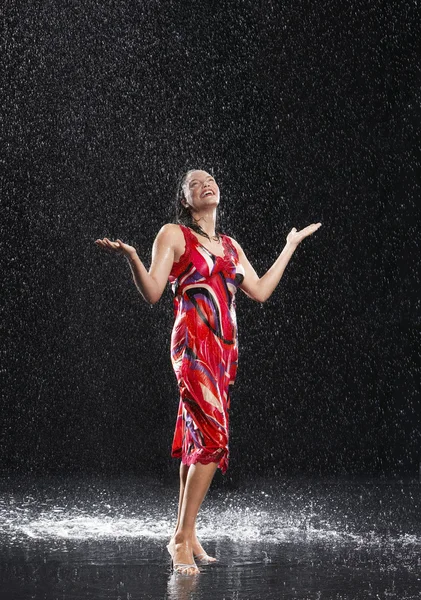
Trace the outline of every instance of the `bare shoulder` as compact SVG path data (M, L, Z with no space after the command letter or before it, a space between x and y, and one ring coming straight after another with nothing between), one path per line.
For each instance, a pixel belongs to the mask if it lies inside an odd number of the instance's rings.
M162 248L162 250L170 248L174 253L174 260L178 261L179 257L183 254L185 246L184 234L179 224L173 223L165 223L160 229L156 237L155 244L156 242L158 248Z
M172 245L176 244L183 239L183 234L179 225L175 223L165 223L160 229L156 237Z
M167 235L176 234L181 231L181 229L179 225L175 223L167 223L163 225L159 231L159 234Z

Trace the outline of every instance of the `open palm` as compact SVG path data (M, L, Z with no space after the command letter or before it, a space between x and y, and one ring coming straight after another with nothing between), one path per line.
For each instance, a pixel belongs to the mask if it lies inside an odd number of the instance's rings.
M293 245L297 245L306 237L310 235L316 231L321 225L321 223L315 223L317 224L312 224L306 227L299 231L295 228L292 229L286 238L288 243Z
M136 253L136 249L134 247L127 244L118 239L114 243L107 238L103 238L102 240L100 239L95 240L95 243L106 250L110 251L119 255L129 256Z

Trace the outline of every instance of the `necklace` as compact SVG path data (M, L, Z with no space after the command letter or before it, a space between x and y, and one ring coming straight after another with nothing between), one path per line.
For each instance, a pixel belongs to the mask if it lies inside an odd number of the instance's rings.
M200 231L196 231L201 235L202 235L210 240L213 240L218 242L219 243L221 242L221 238L219 234L215 233L214 235L210 236L205 232L203 230L200 226L198 226Z

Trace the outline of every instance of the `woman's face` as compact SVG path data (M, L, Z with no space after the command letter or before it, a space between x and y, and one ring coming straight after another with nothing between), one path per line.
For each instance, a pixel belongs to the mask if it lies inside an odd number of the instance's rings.
M214 178L210 174L205 171L200 170L196 170L188 174L183 188L185 199L182 204L186 203L197 209L212 205L219 203L220 195L219 188Z

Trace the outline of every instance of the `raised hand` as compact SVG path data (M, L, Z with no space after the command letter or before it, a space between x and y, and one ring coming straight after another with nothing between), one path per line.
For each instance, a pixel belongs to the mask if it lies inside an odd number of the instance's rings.
M306 237L314 233L321 225L321 223L315 223L317 224L312 224L299 231L295 227L291 230L287 237L287 243L296 246Z
M136 253L136 249L134 247L124 243L118 239L114 243L107 238L94 240L96 244L101 247L116 254L121 255L128 257Z

